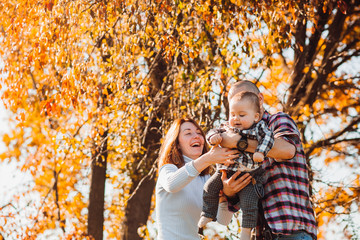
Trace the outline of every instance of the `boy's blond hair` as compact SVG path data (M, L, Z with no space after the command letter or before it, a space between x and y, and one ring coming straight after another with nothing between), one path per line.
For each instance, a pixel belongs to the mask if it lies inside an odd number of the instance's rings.
M242 101L246 100L250 102L252 106L255 110L256 112L261 113L260 102L260 100L257 94L254 93L249 91L241 91L243 92L236 93L231 99L231 101Z

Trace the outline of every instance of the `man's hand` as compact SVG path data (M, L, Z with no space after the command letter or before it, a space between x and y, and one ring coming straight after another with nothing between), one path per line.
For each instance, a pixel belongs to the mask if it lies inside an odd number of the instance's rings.
M226 196L231 197L235 196L236 194L237 193L248 185L251 181L252 177L247 173L240 177L241 178L236 179L239 175L242 172L238 171L233 175L229 178L227 178L225 169L224 171L223 169L221 179L223 183L223 192Z
M220 134L222 138L221 145L222 147L231 148L237 148L236 143L240 140L241 136L238 134L232 131L227 131Z

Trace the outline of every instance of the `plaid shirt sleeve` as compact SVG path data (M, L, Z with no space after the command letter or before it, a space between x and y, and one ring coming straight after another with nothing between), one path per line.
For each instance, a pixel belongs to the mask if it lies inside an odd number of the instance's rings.
M221 133L219 128L217 128L209 130L207 134L206 135L206 139L209 144L211 143L209 141L211 137L219 133Z
M273 146L274 142L274 138L273 133L269 130L264 121L261 120L261 121L257 123L256 130L256 137L258 141L258 145L256 149L256 152L260 152L264 154L264 156L266 156Z
M274 138L280 138L290 143L296 147L296 152L300 152L304 150L302 150L301 138L300 133L296 124L292 118L287 114L281 112L281 113L276 114L271 117L268 124L269 126L273 126L273 132Z
M294 121L290 116L284 113L279 113L271 117L271 118L268 124L269 126L273 126L274 128L273 130L274 138L284 138L285 135L287 138L298 139L295 141L300 142L300 133L295 122Z
M206 135L206 139L209 144L212 145L209 142L210 138L215 135L221 133L226 132L226 129L225 129L228 123L226 122L223 123L222 122L219 128L215 128L208 131Z

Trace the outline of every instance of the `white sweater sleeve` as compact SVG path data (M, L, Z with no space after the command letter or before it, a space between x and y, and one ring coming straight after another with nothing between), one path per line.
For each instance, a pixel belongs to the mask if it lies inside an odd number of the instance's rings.
M233 214L234 213L228 210L228 203L226 202L221 202L219 205L218 209L217 218L217 222L223 225L227 226L231 221Z
M160 168L159 172L158 181L163 188L168 192L172 193L180 191L183 188L195 178L200 174L194 167L193 165L193 161L186 163L183 167L179 168L178 168L173 164L166 164Z

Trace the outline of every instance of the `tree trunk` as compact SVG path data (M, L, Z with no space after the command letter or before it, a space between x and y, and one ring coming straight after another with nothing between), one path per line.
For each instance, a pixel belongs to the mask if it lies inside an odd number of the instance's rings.
M158 151L160 147L160 140L162 136L161 132L158 130L162 124L157 121L155 116L148 129L143 146L147 149L146 155L141 155L137 153L134 153L135 159L138 159L137 164L145 164L144 168L135 168L132 179L133 183L130 193L132 194L127 203L125 213L122 229L122 240L138 240L142 239L138 234L138 228L146 224L150 211L152 195L155 187L155 170L154 165L158 156ZM147 168L147 171L143 170Z
M144 179L134 195L128 202L125 212L125 219L123 223L123 231L122 240L139 240L143 239L138 235L138 228L146 224L150 211L152 194L155 186L155 179L153 173L152 176L148 176ZM131 190L134 191L134 189Z
M95 146L95 152L92 158L91 165L92 170L90 191L88 212L88 234L96 240L103 240L104 211L105 184L106 178L107 152L107 140L108 132L106 131L101 137L102 141L100 146Z
M139 119L138 130L139 136L143 136L142 139L138 139L142 142L142 147L146 149L146 153L143 154L137 153L132 154L136 160L132 167L132 172L131 177L133 183L130 192L132 194L127 203L125 213L122 229L122 240L138 240L142 239L138 234L138 228L146 224L150 211L152 195L154 191L155 185L156 160L158 156L158 151L160 147L160 141L162 137L161 128L162 124L161 119L167 118L168 113L169 99L158 94L160 90L166 91L164 87L169 87L171 83L164 83L168 71L167 68L168 66L159 52L155 58L153 64L148 64L154 67L150 70L151 82L151 88L150 95L152 98L156 107L149 116L148 120ZM144 110L148 107L143 104L142 109ZM138 165L144 165L141 167Z

